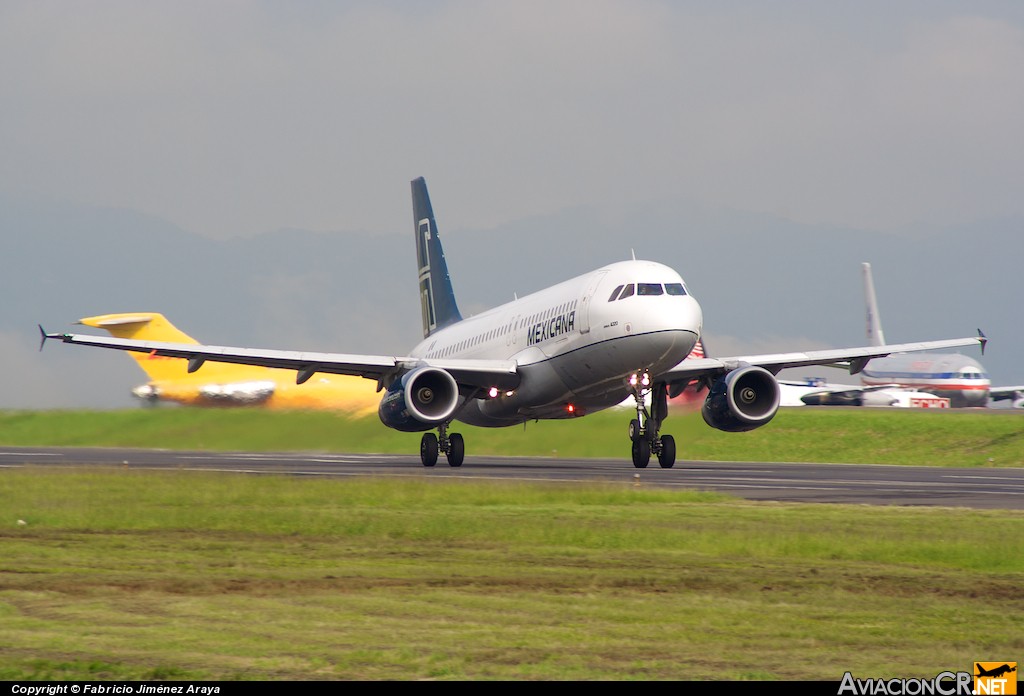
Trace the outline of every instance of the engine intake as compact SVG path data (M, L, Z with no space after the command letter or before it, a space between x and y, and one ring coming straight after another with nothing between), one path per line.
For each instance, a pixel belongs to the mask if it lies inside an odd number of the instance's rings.
M415 432L429 430L450 418L458 406L459 396L458 386L451 374L442 369L430 367L422 367L405 374L392 384L382 399L378 411L379 419L388 427L405 432Z
M729 432L745 432L765 425L773 418L779 408L780 398L780 388L774 376L763 368L748 365L731 371L715 382L709 392L702 409L702 414L706 423L712 427Z

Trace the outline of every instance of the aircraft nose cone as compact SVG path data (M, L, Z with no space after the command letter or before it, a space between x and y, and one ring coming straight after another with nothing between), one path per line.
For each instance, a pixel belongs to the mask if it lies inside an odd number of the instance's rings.
M642 298L644 311L633 315L629 332L638 334L681 333L692 336L694 343L702 330L702 310L696 300L687 294L686 296L666 296L654 298Z
M689 295L679 299L683 300L680 309L680 316L679 320L682 328L691 330L695 329L698 336L702 333L702 311L700 306L694 298Z
M702 323L703 317L701 308L695 299L688 295L680 297L666 297L660 304L654 316L654 320L657 325L655 330L678 332L686 332L695 336L694 341L699 337L702 331Z
M661 368L673 366L687 357L692 350L702 331L702 311L696 300L689 296L666 297L655 314L654 325L649 328L648 338L655 345L651 346L652 352L660 356L656 364Z

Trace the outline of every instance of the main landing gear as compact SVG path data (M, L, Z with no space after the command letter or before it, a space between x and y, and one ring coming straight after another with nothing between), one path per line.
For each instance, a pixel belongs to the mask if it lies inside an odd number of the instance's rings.
M659 432L662 422L668 417L668 400L667 385L663 383L655 383L651 388L649 376L645 374L632 376L629 381L636 402L637 418L630 421L629 428L629 435L632 442L632 457L635 468L646 468L652 455L656 457L661 468L673 468L676 456L676 446L673 436L667 434L659 436ZM649 393L652 397L650 414L645 405L645 398Z
M440 451L445 454L451 467L460 467L463 463L465 452L464 440L461 434L457 433L447 434L448 422L438 426L439 436L430 432L424 433L421 439L420 455L423 466L432 467L436 464Z

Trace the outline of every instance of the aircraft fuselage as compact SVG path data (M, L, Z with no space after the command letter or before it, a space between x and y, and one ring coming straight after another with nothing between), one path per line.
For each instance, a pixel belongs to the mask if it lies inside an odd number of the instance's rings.
M702 330L702 312L696 300L687 293L680 274L662 264L646 261L626 261L610 265L498 307L435 332L411 351L411 356L430 360L431 364L442 366L444 359L477 358L516 361L521 375L520 387L512 392L496 392L490 398L469 400L457 413L457 421L494 428L540 418L568 418L614 406L629 394L628 376L646 371L657 373L676 365L690 353Z
M987 405L991 381L978 361L960 354L914 353L874 359L862 372L862 381L864 385L896 384L905 389L915 389L950 399L951 407L982 407Z

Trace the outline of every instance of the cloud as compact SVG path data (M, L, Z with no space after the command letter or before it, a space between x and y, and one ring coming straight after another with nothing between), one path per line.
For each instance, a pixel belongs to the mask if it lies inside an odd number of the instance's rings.
M0 9L0 85L6 104L0 119L0 191L145 211L207 236L229 237L288 227L394 234L407 228L407 181L422 174L447 195L449 227L492 227L521 217L609 200L636 202L684 195L715 205L780 214L799 221L900 231L911 225L1021 214L1024 88L1017 74L1024 59L1021 17L981 4L946 6L913 3L887 12L888 22L869 22L842 9L795 3L732 3L707 7L685 3L619 1L384 3L141 3L111 0L91 3L7 2Z

